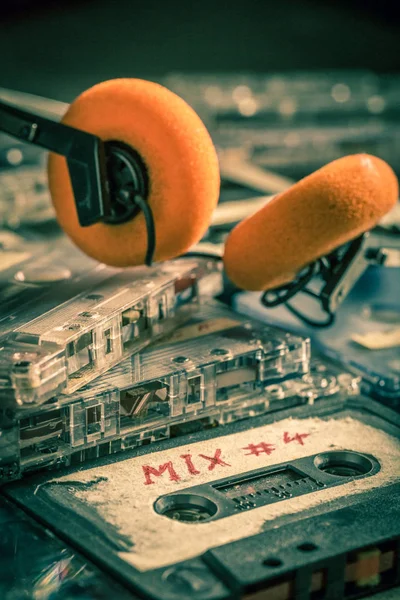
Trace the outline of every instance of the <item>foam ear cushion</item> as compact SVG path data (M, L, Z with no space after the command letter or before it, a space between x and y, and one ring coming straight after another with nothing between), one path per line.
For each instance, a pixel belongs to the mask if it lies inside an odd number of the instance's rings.
M228 237L225 248L224 263L228 277L238 286L247 290L267 290L291 281L303 267L375 226L379 221L395 204L398 198L398 184L396 176L390 166L379 158L361 154L341 158L320 169L277 196L267 205L235 227Z
M156 247L154 259L158 261L172 258L184 252L201 238L208 226L213 211L218 201L220 180L217 156L209 134L197 114L178 96L156 83L135 79L117 79L98 84L86 91L73 102L62 120L63 123L96 135L104 141L118 141L132 147L141 157L147 168L149 179L149 193L148 202L153 212L156 232ZM50 154L48 167L50 191L59 223L75 244L91 257L110 265L122 267L144 264L147 245L147 236L144 217L141 212L129 222L117 225L101 223L82 228L78 221L74 197L65 158L55 154Z

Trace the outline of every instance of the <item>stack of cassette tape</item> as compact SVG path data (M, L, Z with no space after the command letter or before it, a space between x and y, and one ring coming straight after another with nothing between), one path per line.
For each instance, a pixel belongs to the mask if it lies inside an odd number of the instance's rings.
M191 103L207 122L220 153L222 175L227 179L226 187L234 185L256 190L258 194L274 194L283 191L295 181L337 158L350 153L367 152L386 160L400 174L399 109L400 80L398 76L379 76L367 71L333 71L325 73L293 73L264 76L250 74L217 76L213 75L193 76L178 73L168 76L167 84ZM285 304L267 308L262 303L262 295L255 293L241 293L234 297L233 306L240 312L310 337L316 349L361 377L361 385L364 392L398 410L400 406L400 236L400 203L369 236L367 247L382 257L385 252L391 254L391 260L365 267L360 255L360 272L344 295L332 326L325 328L315 328L308 323L307 316L319 314L318 305L310 295L300 293L295 300L296 316ZM221 205L206 240L216 245L224 240L232 225L256 211L273 196L256 197L244 203L241 195L237 193L225 207Z
M49 600L133 598L168 600L337 600L376 596L376 600L394 600L400 581L400 511L396 496L400 490L400 333L400 251L398 214L393 214L368 237L368 245L391 258L383 264L362 264L338 308L333 326L313 329L283 305L266 309L257 293L238 293L225 278L218 256L227 231L238 221L299 178L338 156L361 149L395 162L400 153L397 96L400 80L364 72L336 73L257 76L168 76L163 82L191 103L207 124L219 151L222 179L220 204L201 244L186 256L149 267L110 268L84 256L57 228L45 178L45 155L0 138L0 535L0 598ZM0 95L53 116L62 115L66 105L0 89ZM310 297L298 295L296 306L308 315Z

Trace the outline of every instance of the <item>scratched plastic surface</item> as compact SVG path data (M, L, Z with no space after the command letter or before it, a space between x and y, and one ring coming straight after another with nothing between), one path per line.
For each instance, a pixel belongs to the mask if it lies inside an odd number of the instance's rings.
M139 267L125 270L109 268L85 257L63 235L52 242L25 242L7 232L0 232L0 298L0 386L2 406L40 404L60 392L71 393L122 360L173 329L191 314L203 294L212 295L221 292L222 279L220 267L215 261L194 258L172 261L150 267Z
M0 597L4 600L70 600L74 599L89 600L107 600L111 598L120 598L126 600L133 597L129 593L86 559L46 530L4 499L0 499Z

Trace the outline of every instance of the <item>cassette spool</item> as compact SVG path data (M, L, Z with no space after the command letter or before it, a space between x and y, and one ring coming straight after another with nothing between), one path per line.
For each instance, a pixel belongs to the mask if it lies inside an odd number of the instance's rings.
M365 597L399 584L398 552L400 515L396 495L399 491L400 457L400 422L397 414L373 400L360 396L348 398L330 398L228 426L224 429L203 432L155 445L150 453L144 447L120 461L113 457L86 469L73 470L59 477L35 476L28 483L17 482L4 487L4 493L42 521L47 527L80 550L142 598L173 600L183 598L260 600L267 597L282 600L328 598L340 599Z
M200 259L181 259L154 266L120 270L106 267L86 258L63 237L51 244L29 243L20 246L11 241L2 256L0 280L0 386L2 407L23 406L42 403L62 391L70 393L87 383L126 357L136 352L173 329L190 315L202 294L220 293L222 284L220 265L210 260Z
M201 428L208 428L261 414L338 393L345 385L338 375L322 365L315 365L309 374L309 345L308 340L242 317L216 302L208 302L198 306L191 320L162 341L143 352L137 353L73 394L61 395L38 407L26 408L3 418L0 440L0 481L15 478L26 472L69 465L147 444ZM346 382L346 389L356 386L355 377ZM285 380L298 376L290 382Z

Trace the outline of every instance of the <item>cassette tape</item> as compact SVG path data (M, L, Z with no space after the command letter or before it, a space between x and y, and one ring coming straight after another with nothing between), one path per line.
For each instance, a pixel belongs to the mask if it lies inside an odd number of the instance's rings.
M299 406L213 430L189 435L147 448L141 448L120 460L110 457L85 469L73 470L56 477L43 474L4 486L3 493L41 521L52 531L85 554L141 598L172 600L192 598L204 600L236 600L353 599L371 595L399 584L398 550L400 527L400 509L398 501L400 471L399 414L369 398L355 396L347 398L325 398L316 403Z
M268 309L263 306L258 293L240 293L233 298L233 307L242 313L311 337L314 347L330 358L341 363L362 377L364 392L389 404L393 408L400 409L400 267L369 266L350 292L338 309L334 324L326 328L313 328L302 322L283 305ZM316 304L310 297L300 293L293 303L304 315L315 314ZM381 235L374 233L372 237L378 242L383 241L385 246L398 250L400 246L400 238L396 236Z
M176 260L148 268L112 269L86 258L63 237L50 244L43 244L43 255L36 252L41 245L38 241L21 246L8 242L8 250L1 253L0 294L0 386L2 407L39 404L61 392L71 393L122 360L172 330L196 309L198 300L202 294L220 293L222 284L220 266L217 262L199 258Z
M188 431L224 424L294 404L305 402L324 395L337 393L337 377L316 368L309 374L309 340L242 317L220 304L208 302L197 307L192 319L161 342L142 352L137 353L73 394L60 396L40 406L2 416L0 442L0 480L13 479L28 471L68 465L176 436ZM289 384L285 379L299 377Z

